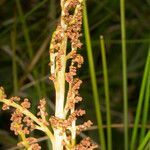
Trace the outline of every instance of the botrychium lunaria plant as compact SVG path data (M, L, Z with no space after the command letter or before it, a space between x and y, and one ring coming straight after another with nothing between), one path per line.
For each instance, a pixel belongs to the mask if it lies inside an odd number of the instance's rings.
M10 129L14 132L15 135L19 135L22 141L18 142L18 146L24 147L24 149L31 150L39 150L42 148L38 143L37 139L28 135L34 130L40 130L44 132L52 142L52 146L53 150L91 150L96 148L97 146L91 142L90 138L84 138L78 145L76 142L76 137L84 130L90 127L93 123L89 120L81 125L77 125L76 122L77 118L85 114L85 110L80 109L76 109L76 103L77 103L83 100L79 93L79 89L82 82L77 76L77 69L80 68L84 61L82 56L76 52L80 49L82 45L80 38L82 36L81 32L82 20L82 0L61 0L61 13L60 22L57 27L56 31L53 34L51 42L49 51L50 55L50 61L49 65L51 74L49 78L53 81L55 89L55 93L56 97L55 102L55 114L49 118L47 118L48 113L46 111L46 99L41 99L37 108L39 112L35 115L31 113L30 108L31 104L27 98L22 101L20 97L15 97L7 98L4 91L4 90L1 86L0 91L0 100L3 104L2 110L6 110L12 107L14 108L14 112L13 112L10 120L12 121ZM65 84L69 85L68 86L67 90ZM71 45L70 47L67 45Z

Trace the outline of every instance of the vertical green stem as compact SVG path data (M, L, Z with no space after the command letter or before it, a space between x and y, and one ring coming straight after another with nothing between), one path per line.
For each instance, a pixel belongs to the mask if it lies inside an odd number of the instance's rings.
M20 0L16 0L17 8L18 8L19 18L22 24L23 31L27 46L28 54L30 58L33 56L33 52L32 45L31 44L29 35L28 30L25 19L23 12L21 7Z
M123 71L122 69L123 73L123 93L124 109L124 149L127 150L128 150L128 96L127 92L128 94L127 89L127 69L126 54L126 34L125 19L125 0L120 0L120 7L121 23L121 31L122 47L122 63Z
M105 47L105 45L104 40L102 35L100 38L101 51L102 59L103 70L104 78L105 97L106 103L106 110L107 126L107 140L108 150L111 150L112 148L112 138L111 123L111 117L110 108L110 104L109 89L109 84L108 77L107 66L106 55L105 50L106 52Z
M140 146L139 146L138 150L144 150L144 148L146 144L150 139L150 131L149 131L143 140Z
M27 46L28 54L30 59L32 59L33 53L32 45L30 39L29 32L28 34L28 29L26 23L25 17L22 10L20 2L20 0L16 0L16 3L18 10L20 21L21 21L24 34L24 36ZM41 92L39 84L37 84L36 87L37 93L39 97L41 96ZM37 76L37 71L35 70L33 70L33 73L36 78Z
M142 83L140 91L140 93L138 101L137 109L135 119L133 131L131 141L130 149L133 150L135 149L135 145L137 136L138 126L140 118L140 117L142 106L145 88L147 81L147 77L149 72L150 58L150 47L149 50L147 58L145 67L144 71L143 80L142 78Z
M91 42L90 37L89 29L88 24L88 20L87 13L86 4L85 0L83 0L83 6L84 4L83 13L83 21L84 27L85 37L87 48L87 53L88 57L89 65L90 72L92 85L94 100L96 115L98 125L99 139L100 137L101 148L102 150L106 150L105 140L104 133L102 126L102 117L100 107L100 102L98 92L96 77L95 73L93 57L92 50Z
M141 132L140 137L140 144L144 138L146 130L145 125L146 127L147 122L149 109L150 97L150 72L149 72L147 81L146 90L145 99L143 111L142 124ZM149 71L150 69L150 64L149 66Z

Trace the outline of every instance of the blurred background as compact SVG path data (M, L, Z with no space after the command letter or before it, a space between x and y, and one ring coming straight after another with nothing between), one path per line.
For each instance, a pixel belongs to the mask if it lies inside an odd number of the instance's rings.
M55 94L53 84L48 78L49 74L49 45L52 34L56 27L59 20L60 12L60 0L0 0L0 86L3 86L8 96L17 95L23 98L26 97L30 99L32 103L32 112L36 113L35 107L37 106L39 99L45 97L48 103L48 110L50 114L54 113ZM89 27L91 38L92 49L99 96L104 127L105 130L106 118L106 112L104 88L101 54L99 37L103 34L105 41L106 53L108 69L110 96L111 114L113 127L112 131L113 141L113 149L117 150L121 150L124 144L123 137L124 131L122 127L123 125L123 101L122 78L122 63L120 17L120 4L118 0L87 0L87 7L89 23ZM128 87L128 98L129 106L128 110L129 122L132 126L134 120L141 82L149 46L150 42L149 32L150 30L150 0L126 0L126 31L127 39L126 43L127 51L127 65ZM83 97L84 101L77 106L85 109L88 113L77 121L82 122L90 119L94 123L94 127L85 132L81 136L89 136L97 143L99 142L98 137L96 117L90 76L85 38L84 33L82 37L83 46L79 53L83 55L85 60L84 64L78 72L78 75L83 81L80 92ZM5 150L14 147L17 142L17 138L10 130L10 119L11 111L0 111L0 150ZM43 137L44 134L35 132L35 137ZM40 143L47 149L46 140ZM129 129L129 135L131 134Z

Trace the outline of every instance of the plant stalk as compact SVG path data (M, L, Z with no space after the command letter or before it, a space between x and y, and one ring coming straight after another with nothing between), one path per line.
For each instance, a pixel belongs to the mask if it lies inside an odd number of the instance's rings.
M107 122L107 136L108 150L111 150L112 148L112 136L111 125L111 121L110 104L109 89L109 85L108 76L107 67L106 54L105 45L103 36L100 36L100 38L101 51L102 59L103 70L104 78L104 84L105 92L106 108L106 116L107 120L106 118Z
M83 21L84 27L85 37L87 48L87 53L88 57L89 65L90 72L92 85L94 100L96 115L98 125L98 129L100 144L101 144L102 150L106 150L105 140L104 133L102 126L102 117L100 107L100 102L98 92L98 90L96 78L94 64L92 50L90 35L89 31L88 22L87 11L86 4L86 0L83 0L83 6L84 4L83 13Z
M130 149L133 150L135 149L136 140L137 136L138 126L140 119L141 112L142 108L142 104L144 99L144 93L147 81L147 77L149 72L150 60L150 46L149 49L148 54L145 67L143 77L141 86L140 93L139 97L138 102L136 113L134 125L133 131L131 139Z
M127 61L126 54L126 32L125 17L125 0L120 0L120 7L121 23L121 31L122 47L122 61L123 69L122 67L123 75L123 102L124 106L123 104L124 112L124 149L127 150L128 150L128 94L127 85L128 87L127 82L127 64L126 59Z

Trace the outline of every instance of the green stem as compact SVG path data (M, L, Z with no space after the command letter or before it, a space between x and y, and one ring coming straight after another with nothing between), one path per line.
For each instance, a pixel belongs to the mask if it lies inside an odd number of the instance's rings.
M127 150L128 150L128 99L127 84L127 69L126 54L126 34L125 19L125 0L120 0L120 7L121 23L121 31L122 47L122 63L123 71L122 69L123 73L123 93L124 109L124 133L125 131L124 136L124 149Z
M107 136L108 144L107 142L108 146L108 150L111 150L112 148L112 138L111 123L111 117L110 108L110 104L109 89L109 84L108 77L107 66L106 55L105 50L106 52L105 48L105 45L104 40L102 35L100 38L101 51L102 59L103 70L104 78L105 97L106 103L106 110L107 126Z
M146 87L146 91L145 98L144 106L143 111L144 109L143 114L142 121L142 125L140 137L140 144L141 142L144 138L146 130L145 125L146 127L147 122L149 109L150 97L150 73L149 73L148 77L147 81L148 79L147 83L148 82ZM150 64L149 66L149 71L150 69Z
M92 85L94 100L95 108L96 112L96 116L98 125L98 129L100 141L102 149L102 150L106 150L105 140L104 133L102 126L102 117L100 107L100 102L98 92L96 77L95 73L93 57L92 50L91 42L90 37L89 29L88 24L88 20L87 13L86 4L85 0L83 0L83 6L84 4L83 13L83 19L84 27L85 37L87 48L87 52L89 64L90 73Z
M22 24L22 26L24 34L25 40L26 40L28 53L30 58L33 56L33 52L31 43L30 38L28 33L28 29L26 23L24 15L21 7L20 0L16 0L17 8L18 8L19 18Z
M150 139L150 131L149 131L143 140L141 144L138 148L138 150L144 150L144 148L146 144Z
M33 51L32 44L31 43L29 34L26 22L25 17L23 13L22 8L20 2L20 0L16 0L16 4L18 9L19 17L22 24L23 31L25 40L27 45L28 54L30 59L32 59L33 55ZM36 88L37 92L39 97L41 97L41 92L39 83L38 85L37 83ZM37 70L33 70L33 73L36 78L37 76L37 72L38 74ZM37 105L33 103L33 107L35 105ZM28 73L27 71L26 74Z
M147 77L149 72L150 58L150 47L149 50L147 58L145 67L144 71L143 80L142 78L142 83L140 91L140 93L138 101L137 109L135 119L133 131L131 141L130 149L133 150L135 149L135 145L137 136L138 126L140 118L140 116L142 108L143 98L144 100L143 96L144 98L144 93L147 81Z

